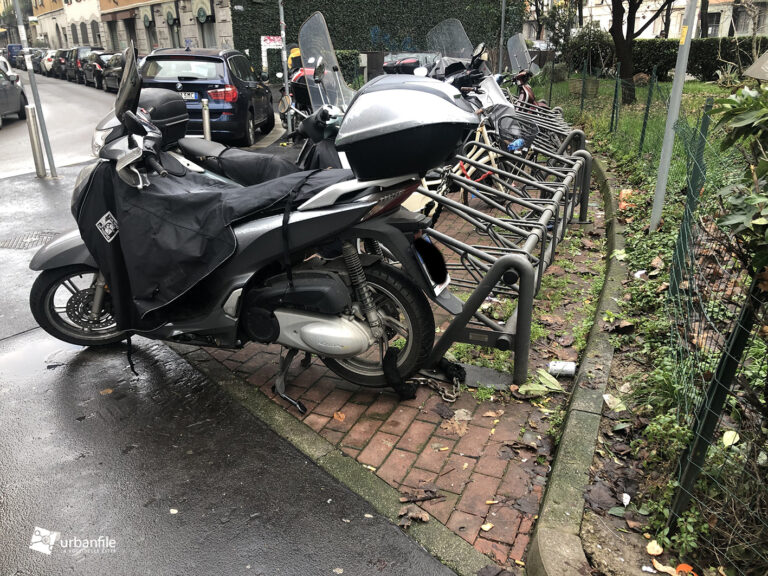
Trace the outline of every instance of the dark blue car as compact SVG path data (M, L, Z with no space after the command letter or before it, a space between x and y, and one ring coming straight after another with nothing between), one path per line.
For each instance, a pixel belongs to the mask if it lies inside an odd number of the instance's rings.
M212 139L217 141L236 142L247 147L255 144L257 128L266 134L272 130L275 122L271 92L265 83L266 75L257 74L246 56L237 50L201 49L160 49L148 55L141 69L144 87L169 89L180 93L186 102L189 118L186 135L202 135L202 100L208 98Z
M22 44L7 44L7 59L11 64L11 65L15 67L17 62L16 58L18 54L22 52L23 48Z

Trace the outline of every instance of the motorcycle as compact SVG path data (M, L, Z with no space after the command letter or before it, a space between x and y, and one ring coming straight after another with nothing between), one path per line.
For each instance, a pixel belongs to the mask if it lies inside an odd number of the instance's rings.
M249 341L280 344L288 349L275 384L276 392L303 413L305 406L285 393L286 377L291 362L300 351L317 355L337 375L362 386L390 386L386 367L405 379L424 366L434 341L434 321L428 299L455 312L456 300L446 288L450 280L439 252L421 237L431 220L400 207L417 187L419 175L447 160L478 120L462 106L457 91L438 83L404 90L398 84L362 89L339 128L335 143L348 155L351 168L296 172L245 188L185 167L166 147L160 125L171 126L138 107L141 84L133 51L129 49L114 112L117 123L102 136L98 160L80 171L73 193L72 210L79 229L56 238L35 253L29 268L40 272L30 291L30 307L38 324L57 339L84 346L108 345L128 339L135 334L153 339L223 348L237 348ZM305 24L328 33L323 16L317 12ZM323 84L326 66L319 59L313 75ZM393 256L397 266L383 259L381 248ZM332 53L318 54L328 61L335 58Z

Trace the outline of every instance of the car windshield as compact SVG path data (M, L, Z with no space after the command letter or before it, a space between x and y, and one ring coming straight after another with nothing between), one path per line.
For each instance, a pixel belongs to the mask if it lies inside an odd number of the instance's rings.
M206 60L181 57L183 58L170 58L148 59L142 69L142 76L146 79L179 81L204 79L222 81L225 74L223 61L217 60Z
M315 12L302 26L299 33L299 42L302 58L306 72L307 83L313 110L317 110L325 104L333 105L345 110L355 93L345 82L330 38L324 16L319 12ZM316 84L313 78L314 69L321 57L325 68L325 73L320 87Z
M445 57L469 60L472 56L473 48L472 44L466 33L462 24L458 19L452 18L443 21L437 25L428 32L426 37L428 50L432 52L436 52Z
M103 64L107 64L111 58L112 58L113 54L101 54L100 53L99 58L102 63Z

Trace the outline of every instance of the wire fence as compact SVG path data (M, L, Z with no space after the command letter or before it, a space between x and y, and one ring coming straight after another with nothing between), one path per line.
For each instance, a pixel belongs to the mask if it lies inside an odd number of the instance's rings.
M675 126L676 137L667 190L669 204L684 205L684 209L666 213L670 220L680 218L665 310L671 322L669 359L679 436L668 441L680 445L679 461L670 479L675 490L669 507L668 536L675 534L701 566L721 566L727 576L765 576L768 572L768 298L768 280L756 279L736 239L716 224L724 208L717 192L740 178L746 163L737 150L720 150L721 132L712 129L710 117L711 99L702 110L684 99L680 117ZM659 83L655 73L628 83L618 78L597 78L586 73L564 74L553 64L547 67L535 87L536 98L547 99L551 107L561 107L567 120L583 124L587 132L610 143L615 159L636 158L648 177L657 173L668 109L669 83Z

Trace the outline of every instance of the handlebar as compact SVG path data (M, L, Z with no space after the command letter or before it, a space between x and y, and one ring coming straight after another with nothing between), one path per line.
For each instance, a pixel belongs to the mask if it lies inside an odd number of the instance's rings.
M167 177L168 173L154 156L146 156L145 161L147 167L156 172L162 177Z

